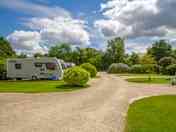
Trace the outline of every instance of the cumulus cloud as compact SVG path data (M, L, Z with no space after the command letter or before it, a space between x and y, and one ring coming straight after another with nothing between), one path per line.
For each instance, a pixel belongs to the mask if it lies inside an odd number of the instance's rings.
M41 46L40 44L41 40L41 36L39 32L33 31L34 32L30 31L14 31L14 32L7 37L7 39L14 45L12 45L15 50L19 52L25 52L31 54L29 53L34 53L39 52L44 53L46 52L46 48Z
M34 18L30 20L26 23L27 26L34 30L40 30L40 33L43 41L46 41L52 44L54 44L58 42L62 42L69 43L76 45L89 45L90 43L90 39L89 34L86 29L86 23L82 20L72 19L74 18L69 17L65 18L61 17L56 17L52 19L48 18Z
M18 51L24 51L33 53L36 52L46 52L48 48L52 46L57 43L69 43L75 45L89 45L90 43L90 38L89 33L87 30L86 22L82 20L73 18L71 14L67 11L59 7L51 7L44 5L31 2L23 0L14 0L11 2L7 2L6 0L2 0L0 3L0 7L3 7L13 9L17 11L22 11L31 15L33 17L23 20L23 24L29 29L25 31L14 31L13 33L9 34L7 38L12 44L14 48Z
M127 45L126 47L129 52L134 51L144 52L148 46L150 46L152 42L161 39L165 39L170 41L173 46L175 45L174 41L176 37L176 13L173 12L175 12L176 2L175 0L107 0L107 1L101 4L101 8L100 11L104 17L104 18L95 21L94 23L94 27L98 29L99 33L103 35L106 40L110 38L117 37L122 37L127 38Z
M129 37L139 37L150 36L148 37L158 36L162 37L168 34L168 31L171 30L176 29L176 14L174 13L176 5L176 1L174 0L167 0L163 1L159 0L109 0L105 3L101 4L101 11L105 18L103 21L103 23L98 25L98 28L102 30L104 32L102 32L105 36L109 35L109 32L113 33L112 35L121 36L121 35ZM102 20L96 20L95 25L97 25L96 23L98 23L102 22ZM118 31L114 33L114 29ZM117 30L118 29L126 29L124 30ZM130 33L129 31L130 28Z

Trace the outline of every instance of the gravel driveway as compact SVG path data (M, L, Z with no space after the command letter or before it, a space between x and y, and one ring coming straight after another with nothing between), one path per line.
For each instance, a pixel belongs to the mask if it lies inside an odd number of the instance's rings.
M155 85L133 84L127 82L122 78L118 77L114 75L108 75L104 73L100 73L101 77L93 80L90 83L92 87L85 89L68 93L60 93L38 94L0 94L0 132L123 132L124 126L124 121L129 102L139 97L155 95L162 94L176 94L176 88L171 87L166 85Z
M104 73L101 73L101 78L96 79L91 81L91 87L86 89L69 93L60 93L38 94L0 94L0 132L121 132L123 128L123 121L126 111L128 102L126 94L126 82L121 79L116 77L112 75L108 75Z

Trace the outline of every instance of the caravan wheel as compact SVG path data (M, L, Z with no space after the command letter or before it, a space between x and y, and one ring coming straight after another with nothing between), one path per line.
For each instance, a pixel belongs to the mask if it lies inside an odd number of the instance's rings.
M32 80L37 80L38 79L37 76L32 76Z

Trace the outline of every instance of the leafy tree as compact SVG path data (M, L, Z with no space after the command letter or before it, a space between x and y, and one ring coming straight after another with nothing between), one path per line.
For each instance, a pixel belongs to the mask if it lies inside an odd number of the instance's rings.
M88 62L96 67L98 71L102 70L103 68L102 59L102 55L100 54L96 56L89 59Z
M18 58L27 58L27 55L24 53L19 54L21 55L17 55Z
M45 56L41 53L36 53L33 55L36 59L38 57L42 57Z
M5 58L13 56L15 56L15 53L12 48L10 44L5 38L1 37L0 38L0 56L1 58Z
M149 54L144 54L140 59L140 64L156 64L156 62L154 58L155 57L153 57Z
M152 55L155 59L157 62L161 59L161 58L170 56L172 51L172 46L164 40L162 40L155 42L152 46L152 47L148 49L148 53Z
M175 64L176 64L176 60L172 57L164 57L159 60L159 65L165 68L170 65Z
M176 75L176 64L171 64L173 65L169 65L166 69L167 73L170 75Z
M104 57L103 57L106 64L105 63L106 68L108 68L110 64L111 65L113 63L120 63L124 62L125 50L124 41L125 40L119 37L117 38L116 38L112 40L108 41L108 44L106 52L104 55Z
M172 52L172 57L176 59L176 50L175 48Z
M72 53L72 62L76 63L78 65L85 63L90 63L95 66L98 70L101 70L102 60L102 52L93 48L76 48Z
M60 44L59 44L50 48L49 53L49 57L56 57L60 59L62 59L66 61L70 61L70 57L72 50L71 46L69 45L71 44L67 44L64 43Z
M126 57L127 59L126 60L127 62L126 63L130 65L135 65L140 63L140 58L138 54L134 52L131 54L131 55Z

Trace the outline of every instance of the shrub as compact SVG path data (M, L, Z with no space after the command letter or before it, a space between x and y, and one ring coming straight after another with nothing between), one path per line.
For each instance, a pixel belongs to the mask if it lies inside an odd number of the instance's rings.
M156 65L154 64L145 64L144 66L143 64L144 70L144 72L147 73L154 73L155 71L155 69Z
M0 73L7 71L5 69L5 65L4 64L0 64Z
M5 77L4 73L6 72L5 67L5 65L4 64L0 64L0 79L4 79Z
M135 64L137 65L133 65L130 70L131 73L144 73L145 72L143 66L140 64Z
M171 75L175 75L176 73L176 64L171 64L173 65L169 65L166 69L166 72Z
M129 72L130 69L128 65L127 64L119 63L115 63L111 64L108 70L108 73L125 73Z
M171 83L173 86L176 85L176 76L171 79Z
M159 60L159 65L160 65L165 68L170 65L175 63L176 61L173 57L164 57Z
M83 86L85 86L87 83L90 77L89 71L88 73L85 69L84 69L80 67L72 67L74 68L69 68L64 71L64 76L63 78L66 83L70 85Z
M89 72L91 77L96 77L97 71L96 67L93 65L89 63L85 63L81 65L82 68Z
M146 73L152 73L156 72L157 68L157 65L153 64L146 64L142 65L140 64L136 64L138 65L133 65L130 70L131 73L137 73L141 74Z

